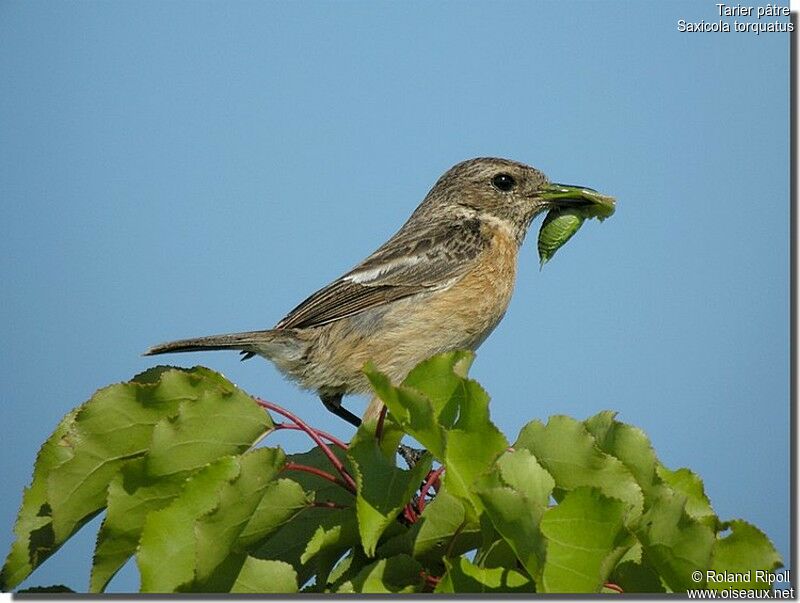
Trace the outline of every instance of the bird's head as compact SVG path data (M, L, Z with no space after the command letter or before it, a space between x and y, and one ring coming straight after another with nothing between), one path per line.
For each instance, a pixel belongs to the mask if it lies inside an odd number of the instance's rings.
M510 229L521 243L533 218L541 212L560 207L592 207L598 217L606 217L614 212L614 200L585 187L552 183L541 171L519 162L500 158L476 158L459 163L446 172L437 182L426 197L425 204L443 211L458 213L467 212Z

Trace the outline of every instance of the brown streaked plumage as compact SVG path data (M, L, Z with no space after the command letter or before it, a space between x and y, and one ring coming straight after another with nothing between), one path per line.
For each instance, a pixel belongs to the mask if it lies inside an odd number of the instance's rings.
M553 201L552 186L541 172L518 162L493 158L480 158L459 163L444 174L397 233L353 269L307 298L270 330L212 336L171 342L152 347L146 354L222 349L238 349L247 358L258 354L272 361L284 374L305 388L317 391L327 409L356 425L360 420L341 406L342 395L369 391L362 368L369 359L392 379L399 382L418 363L434 354L455 349L476 349L502 319L512 295L516 272L518 250L535 215L556 205L583 203L579 196L567 199L560 184L558 199Z

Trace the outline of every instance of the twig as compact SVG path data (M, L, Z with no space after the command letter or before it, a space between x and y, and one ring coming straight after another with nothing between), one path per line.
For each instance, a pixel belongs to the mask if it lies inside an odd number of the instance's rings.
M336 457L328 446L323 441L319 434L298 417L289 411L279 406L259 398L255 398L258 404L263 407L273 411L287 418L293 422L303 431L309 435L320 448L343 479L346 486L353 494L357 489L355 482L346 469L341 461Z
M387 408L385 404L384 404L379 414L375 434L377 441L380 442L382 438L383 429L385 420L387 413Z
M441 581L441 577L436 576L429 574L423 570L421 570L420 575L423 579L426 585L431 588L435 588L439 583Z
M459 524L459 525L451 537L446 550L445 557L451 557L453 548L456 540L461 533L466 527L466 519Z
M291 470L300 471L312 474L341 486L348 490L350 489L345 482L332 474L318 468L292 462L287 462L282 469L283 471L287 471Z
M624 593L625 591L618 585L614 583L604 583L604 587L615 591L619 593Z
M413 505L411 503L407 503L403 509L403 515L410 524L414 524L418 521L419 517L416 512Z

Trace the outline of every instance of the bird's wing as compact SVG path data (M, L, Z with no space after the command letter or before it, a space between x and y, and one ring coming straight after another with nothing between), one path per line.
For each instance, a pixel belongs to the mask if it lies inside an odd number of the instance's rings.
M467 218L444 224L429 224L421 228L406 228L413 225L408 224L385 244L351 271L310 296L279 322L275 328L304 328L318 326L419 293L445 287L468 271L473 261L489 243L489 237L482 232L479 220Z

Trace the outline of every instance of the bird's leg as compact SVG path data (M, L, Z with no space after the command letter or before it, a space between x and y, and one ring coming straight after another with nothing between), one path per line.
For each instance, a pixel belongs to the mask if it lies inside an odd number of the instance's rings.
M361 421L359 417L350 412L341 405L343 394L335 394L333 395L320 395L321 400L326 409L338 417L357 427L361 426Z

